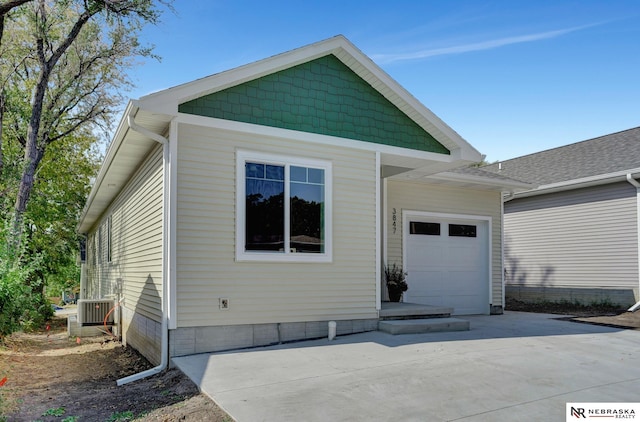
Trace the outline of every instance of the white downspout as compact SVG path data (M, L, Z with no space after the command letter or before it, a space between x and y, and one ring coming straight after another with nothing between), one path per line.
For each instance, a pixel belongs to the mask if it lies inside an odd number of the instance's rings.
M117 380L117 387L158 373L168 367L168 324L167 320L168 310L169 288L169 272L168 263L169 239L167 227L169 216L170 199L167 193L170 187L170 173L169 140L162 136L136 124L133 114L135 108L136 112L139 107L133 107L127 117L127 123L130 129L143 135L163 145L163 206L162 229L163 233L162 238L162 285L161 306L162 310L161 323L161 360L158 366Z
M505 196L503 192L501 192L501 198L500 203L501 207L500 214L500 234L501 270L501 287L502 301L501 299L502 310L503 314L506 307L506 290L505 285L506 281L505 276L506 266L505 261L504 246L505 244L504 239L505 235L504 224L504 210ZM512 198L513 192L508 193Z
M636 197L637 225L638 247L638 251L637 262L639 266L639 295L640 293L640 183L634 179L631 173L628 173L626 176L627 181L636 188ZM640 301L639 301L627 310L630 312L634 312L640 308Z
M381 189L381 180L382 176L381 161L381 157L380 152L376 152L376 217L376 292L376 308L378 315L381 309L381 304L382 262L381 263L383 249L382 244L387 233L382 232L382 220L384 213L383 209L384 205L383 197Z

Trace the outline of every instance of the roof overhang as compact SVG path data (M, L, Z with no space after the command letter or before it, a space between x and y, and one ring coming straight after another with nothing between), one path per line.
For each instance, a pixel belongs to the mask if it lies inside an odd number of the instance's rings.
M582 178L544 185L541 185L534 189L530 189L519 192L508 198L508 200L541 195L577 189L602 185L619 182L627 181L627 175L634 179L640 178L640 167L631 169L625 170Z
M471 172L466 172L462 169L458 167L450 170L444 170L435 174L418 169L391 176L390 179L423 183L443 185L478 190L485 190L509 193L515 193L530 190L536 186L528 183L505 177L497 176L494 174L478 170Z
M128 117L134 119L136 123L155 133L162 134L166 133L172 116L161 115L141 110L135 101L130 101L127 105L122 119L116 131L113 139L108 149L103 163L93 185L86 203L81 215L79 224L77 228L77 233L86 233L100 218L104 211L108 208L130 178L137 170L140 164L157 143L156 141L131 129Z

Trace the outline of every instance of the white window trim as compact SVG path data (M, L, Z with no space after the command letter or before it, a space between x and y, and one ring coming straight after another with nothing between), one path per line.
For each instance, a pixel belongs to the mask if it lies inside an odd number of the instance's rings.
M288 262L332 262L332 231L333 227L332 220L332 165L330 161L243 150L237 150L236 155L236 261ZM325 234L324 253L281 253L253 251L249 252L245 251L246 186L245 177L245 163L249 161L253 161L277 165L319 168L325 170ZM288 217L286 218L285 233L285 238L289 237ZM288 198L289 185L285 182L285 194ZM288 180L288 170L285 179Z

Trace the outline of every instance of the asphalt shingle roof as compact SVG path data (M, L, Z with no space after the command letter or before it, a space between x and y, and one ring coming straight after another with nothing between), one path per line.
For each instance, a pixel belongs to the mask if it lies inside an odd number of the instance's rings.
M451 170L449 172L487 178L501 182L520 182L529 183L528 181L524 181L498 172L487 171L485 167L480 168L476 167L464 167Z
M640 127L623 131L544 151L500 162L501 171L497 162L493 164L482 167L483 170L536 184L543 185L617 172L640 167Z

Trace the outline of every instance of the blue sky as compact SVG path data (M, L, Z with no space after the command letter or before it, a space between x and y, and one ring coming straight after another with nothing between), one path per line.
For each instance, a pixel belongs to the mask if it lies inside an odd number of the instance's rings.
M435 0L411 1L343 0L305 1L175 0L175 13L167 12L158 26L144 29L142 41L156 46L155 52L163 58L161 62L148 60L130 72L137 88L129 94L133 98L255 61L340 34L345 36L425 105L492 161L507 159L635 127L640 126L640 0L529 1Z

